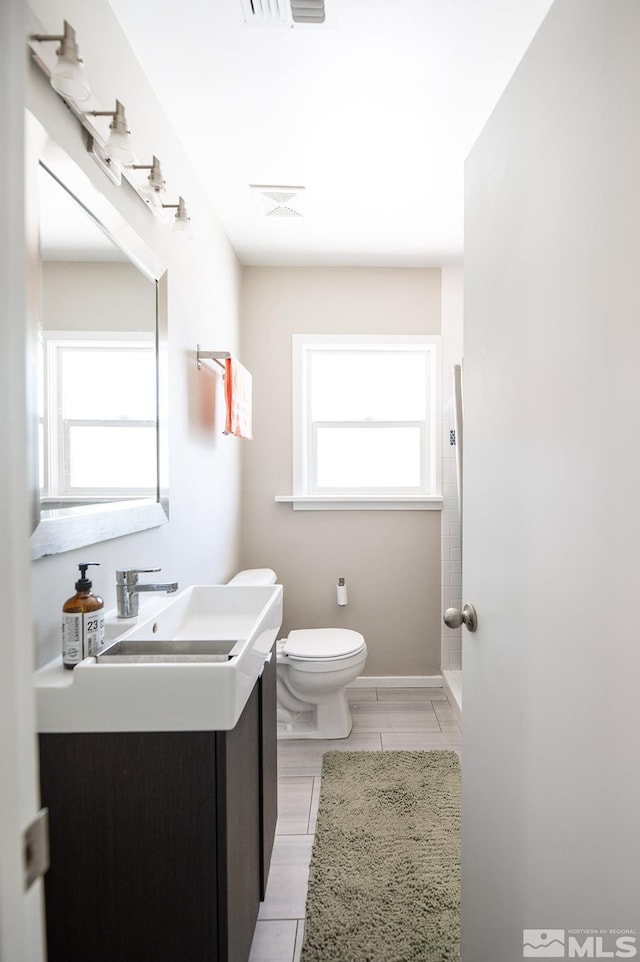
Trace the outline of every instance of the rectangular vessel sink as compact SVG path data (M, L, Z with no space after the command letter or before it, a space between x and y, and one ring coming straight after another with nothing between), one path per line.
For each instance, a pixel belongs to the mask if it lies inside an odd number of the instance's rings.
M133 624L128 631L126 622L122 622L125 633L120 637L119 641L181 641L193 643L232 639L245 639L254 630L256 622L273 595L273 586L230 586L193 586L184 590L167 603L154 617Z
M59 658L35 673L35 682L39 732L229 730L235 726L277 638L282 621L282 586L207 585L189 587L171 598L153 615L132 623L108 619L108 646L98 657L88 657L72 671L64 670Z

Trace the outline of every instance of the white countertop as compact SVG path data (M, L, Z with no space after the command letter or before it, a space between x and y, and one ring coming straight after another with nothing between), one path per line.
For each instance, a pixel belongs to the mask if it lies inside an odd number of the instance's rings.
M241 613L228 610L211 610L208 622L211 637L238 637L237 653L226 662L152 663L109 664L90 656L72 670L64 669L60 656L37 671L34 678L39 732L140 731L182 731L229 730L235 726L277 637L282 622L282 585L255 588L224 586L193 586L150 615L146 610L137 624L124 623L126 635L159 637L175 603L197 589L206 588L206 596L224 609L228 598L239 603L251 598L251 607ZM199 638L207 634L207 614L198 613ZM119 623L111 617L107 622L111 641L115 640ZM235 633L230 636L230 625Z

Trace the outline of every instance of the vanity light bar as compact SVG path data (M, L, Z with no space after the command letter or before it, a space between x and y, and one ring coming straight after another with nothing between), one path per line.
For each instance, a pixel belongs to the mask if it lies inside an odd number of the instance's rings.
M105 174L115 185L120 186L122 179L122 169L118 162L114 163L111 157L107 153L104 147L97 141L93 135L89 134L87 144L87 150L96 163Z
M84 77L74 28L65 20L62 34L48 34L30 9L28 13L30 31L27 43L33 60L88 134L87 149L96 163L113 184L119 186L124 178L144 203L156 216L161 216L163 206L172 206L177 208L173 228L185 236L191 236L190 222L183 199L176 205L159 205L159 194L165 190L165 182L158 159L154 155L151 165L137 164L131 145L131 134L127 122L123 104L116 99L114 111L88 109L91 99L90 88ZM103 137L90 118L110 116L109 135ZM43 53L40 43L54 41L60 45L54 52ZM134 172L139 169L147 169L151 172L143 185Z

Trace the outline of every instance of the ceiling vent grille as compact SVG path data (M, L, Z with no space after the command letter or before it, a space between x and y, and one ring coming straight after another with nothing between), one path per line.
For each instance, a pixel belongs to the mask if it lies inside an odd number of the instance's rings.
M286 28L325 24L326 19L325 0L241 0L241 4L245 21L249 27L262 29L277 28Z
M303 217L302 200L305 188L299 187L256 185L249 185L261 215L272 217Z
M317 24L324 23L325 19L325 13L324 0L290 0L292 18L295 23L308 23Z

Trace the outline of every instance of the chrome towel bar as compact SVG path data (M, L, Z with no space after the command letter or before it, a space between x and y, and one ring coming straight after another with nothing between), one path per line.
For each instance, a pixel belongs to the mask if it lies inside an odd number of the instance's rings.
M227 351L207 351L201 350L199 343L197 346L196 355L197 369L200 370L202 360L212 360L221 367L225 367L223 360L231 357L231 353Z

